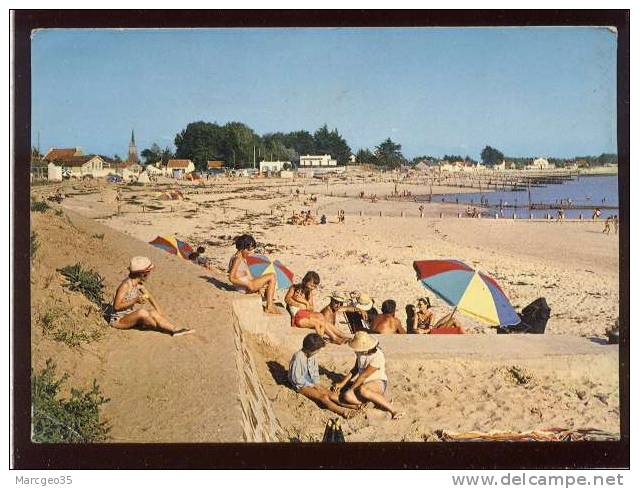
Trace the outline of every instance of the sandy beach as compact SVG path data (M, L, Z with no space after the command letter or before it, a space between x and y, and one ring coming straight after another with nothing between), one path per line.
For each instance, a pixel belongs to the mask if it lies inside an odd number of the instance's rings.
M161 188L178 188L174 183L161 186L123 186L119 203L113 187L102 183L68 185L62 208L94 220L144 244L159 235L174 235L194 245L203 245L215 268L212 272L190 264L177 264L185 269L183 283L198 282L197 291L187 291L188 307L165 293L166 307L188 324L190 315L209 301L207 287L230 305L240 294L218 290L199 277L209 275L224 283L227 263L234 250L232 239L240 233L253 233L262 252L289 265L299 279L308 270L317 271L322 279L315 303L324 305L330 292L357 290L371 295L378 305L389 297L397 301L400 321L405 322L404 306L427 294L436 307L436 315L450 310L417 282L412 265L414 260L456 258L497 278L517 310L539 297L546 297L552 312L545 335L575 337L594 344L604 343L605 331L618 317L618 236L602 234L602 222L457 218L463 207L435 201L425 204L422 218L417 203L409 201L384 201L383 196L394 192L393 182L321 181L248 180L208 182L204 186L180 185L185 201L163 201L156 196ZM399 357L386 355L394 402L405 406L408 416L396 423L389 420L384 413L374 409L348 422L345 430L351 441L421 441L431 439L434 430L528 430L554 426L573 428L592 427L619 432L618 377L616 361L595 361L586 354L573 361L534 362L526 367L531 381L524 386L513 381L510 369L519 362L469 357L420 359L418 355ZM283 380L292 350L249 334L254 360L266 393L288 440L317 441L330 414L289 389ZM351 367L352 359L331 345L324 357L323 383ZM308 208L315 216L327 215L327 225L298 226L285 223L293 212ZM495 329L458 315L469 335L495 335ZM209 342L215 337L205 318L200 318L199 330ZM136 332L107 331L107 339L123 335L134 339ZM288 316L276 319L273 328L287 328ZM423 187L406 185L400 188L417 196ZM376 203L358 197L361 192L379 195ZM45 195L55 187L34 187L34 195ZM433 187L434 196L460 189ZM338 210L345 209L346 223L337 224ZM93 252L104 267L103 252L98 248ZM118 232L113 234L110 245L117 249ZM190 340L196 351L206 343ZM108 286L115 287L115 274L111 273ZM160 270L156 273L166 282L170 277ZM120 439L126 439L125 430L119 427ZM34 362L42 364L42 355L35 355ZM318 202L307 199L315 193Z

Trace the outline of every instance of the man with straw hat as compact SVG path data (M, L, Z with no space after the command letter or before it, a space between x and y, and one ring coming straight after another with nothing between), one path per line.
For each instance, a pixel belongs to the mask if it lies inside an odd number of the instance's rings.
M333 391L338 392L344 390L342 396L344 401L349 404L358 405L368 401L373 402L377 408L390 412L392 419L400 419L404 413L393 408L389 400L384 396L388 386L388 378L385 371L385 357L379 345L378 340L364 331L358 331L348 344L356 353L356 361L353 368L342 380L333 386Z

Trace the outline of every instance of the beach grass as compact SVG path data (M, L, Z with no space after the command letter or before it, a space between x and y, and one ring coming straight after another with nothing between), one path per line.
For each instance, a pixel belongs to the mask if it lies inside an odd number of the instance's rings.
M60 397L60 391L69 377L68 373L57 376L55 363L48 358L45 368L39 372L32 374L32 441L36 443L85 443L100 442L108 439L110 428L108 421L102 419L100 411L101 406L111 401L102 395L100 388L95 379L90 389L71 389L69 398Z
M84 268L78 262L74 265L67 266L59 270L67 280L67 287L73 291L79 291L92 302L101 307L103 306L103 277L93 270Z

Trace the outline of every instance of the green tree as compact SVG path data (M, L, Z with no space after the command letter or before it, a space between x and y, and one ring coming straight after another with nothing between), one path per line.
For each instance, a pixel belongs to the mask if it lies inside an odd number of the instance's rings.
M366 149L361 149L357 152L356 157L356 162L359 164L376 164L376 157L369 149L365 148Z
M377 164L385 167L394 168L398 167L405 162L405 159L401 152L401 145L394 142L389 138L388 138L375 148L375 153Z
M226 157L232 148L229 138L229 130L225 129L214 123L210 123L199 121L197 122L189 123L186 128L176 135L174 142L176 147L175 157L183 159L191 159L199 170L206 169L207 161L211 159L226 159L229 161Z
M224 147L225 159L231 162L237 167L244 167L251 166L253 161L253 147L259 145L260 140L259 136L248 126L240 122L229 122L223 126L224 134Z
M504 154L498 150L490 146L486 146L481 153L481 158L484 164L490 166L500 163L504 158Z
M337 160L338 164L342 165L347 163L351 153L351 149L343 138L336 129L329 131L326 124L315 132L313 137L314 141L314 149L317 154L329 154Z
M147 165L155 163L162 159L162 151L160 147L155 143L153 143L150 148L145 149L141 152L141 156L145 159L144 164Z

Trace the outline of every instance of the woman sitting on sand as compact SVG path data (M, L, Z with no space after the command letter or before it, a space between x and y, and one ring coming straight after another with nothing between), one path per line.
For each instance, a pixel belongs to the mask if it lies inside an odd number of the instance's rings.
M289 289L285 297L287 308L291 316L291 327L314 329L319 336L327 336L332 343L342 344L349 338L345 336L319 312L314 311L313 291L316 289L320 282L320 277L315 271L309 271L304 276L301 283L292 285Z
M393 407L386 395L388 380L385 369L385 357L376 338L363 331L357 331L349 344L356 354L355 364L350 372L346 374L342 380L334 384L331 390L336 393L341 393L341 400L351 406L358 406L368 401L373 402L377 408L389 412L393 420L403 418L404 413Z
M238 291L245 293L252 293L259 292L266 289L265 298L266 301L265 312L272 314L281 314L274 304L274 299L276 283L276 278L274 273L267 273L259 277L254 278L251 273L246 259L252 254L257 245L255 239L250 235L245 234L235 238L235 243L237 251L230 260L229 265L229 279Z
M154 329L176 336L192 333L195 330L184 328L178 329L163 316L157 302L143 286L154 266L147 257L138 256L131 259L129 267L129 277L122 282L116 291L109 320L110 325L118 329L129 329L136 326ZM138 306L147 302L152 306L151 310L143 309Z
M415 325L414 334L427 334L431 332L431 328L433 321L433 313L429 298L426 297L418 299L417 304L417 309L415 315Z

